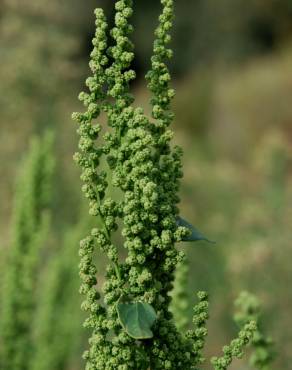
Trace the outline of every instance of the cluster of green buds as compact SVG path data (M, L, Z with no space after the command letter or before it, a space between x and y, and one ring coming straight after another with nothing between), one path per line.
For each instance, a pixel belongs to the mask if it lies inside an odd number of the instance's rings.
M80 276L82 280L80 291L85 297L82 308L89 313L84 326L93 330L89 343L89 348L84 355L87 370L124 370L195 369L200 359L201 343L206 334L204 327L206 319L207 298L204 294L199 297L200 303L195 312L195 329L186 335L180 333L175 324L169 308L171 300L170 293L173 287L174 274L177 264L183 260L185 254L177 249L177 242L204 240L204 236L179 216L178 195L180 180L183 174L181 163L182 149L170 145L174 133L168 128L174 116L170 109L170 103L175 91L169 87L170 75L166 63L173 53L167 46L171 39L169 32L173 21L173 0L161 0L163 10L156 30L151 69L146 76L151 94L152 117L147 117L142 108L133 106L134 98L129 92L129 84L136 76L130 66L134 57L133 46L129 38L133 28L128 21L132 14L133 0L120 0L115 3L115 25L108 33L106 17L101 9L96 10L96 30L90 64L92 75L86 81L89 92L82 92L79 97L86 108L86 112L73 114L73 119L78 122L79 152L75 154L75 159L82 169L81 179L84 183L82 189L89 202L89 213L98 219L100 227L94 229L80 244ZM98 249L107 255L109 261L101 294L97 289L97 270L95 260ZM126 251L126 258L121 258L118 247L114 242L116 231L120 231L120 241ZM100 124L104 116L107 120L107 130ZM111 187L117 188L118 197L112 196ZM113 42L108 43L108 34L112 37ZM96 142L102 132L102 140Z
M216 357L212 358L212 362L215 370L226 370L231 364L234 358L242 359L243 355L243 351L244 347L248 345L252 339L257 327L255 320L247 323L239 333L238 338L232 340L230 344L223 347L223 351L224 355L220 358Z
M237 310L236 314L234 315L234 319L238 326L242 328L245 325L252 320L258 322L257 329L253 336L251 343L252 349L253 347L253 352L250 358L250 365L259 370L271 370L271 365L275 359L275 355L274 342L270 336L266 336L263 331L262 326L262 312L261 303L257 297L252 294L248 292L243 291L235 302Z

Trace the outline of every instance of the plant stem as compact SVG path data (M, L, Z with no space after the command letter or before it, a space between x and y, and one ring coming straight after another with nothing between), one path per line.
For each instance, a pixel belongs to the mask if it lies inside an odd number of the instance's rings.
M110 234L106 226L105 221L102 214L101 215L100 207L101 203L100 199L99 194L100 193L96 192L95 191L97 199L99 204L98 209L100 219L103 225L103 228L107 238L110 243L111 243L111 239ZM119 282L121 282L121 275L119 267L117 263L116 262L112 262L116 273L117 279L118 277Z

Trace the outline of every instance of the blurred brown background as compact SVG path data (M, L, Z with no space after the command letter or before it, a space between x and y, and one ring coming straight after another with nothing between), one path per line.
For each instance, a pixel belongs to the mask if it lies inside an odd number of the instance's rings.
M207 289L211 295L211 310L209 352L217 354L236 329L230 319L233 311L232 302L241 289L247 289L259 296L264 303L266 327L277 343L279 355L275 368L288 370L291 366L292 316L292 248L292 146L292 0L178 0L176 6L176 18L172 45L176 54L170 66L177 95L173 107L176 114L175 141L183 146L185 174L181 190L182 213L218 244L214 247L202 244L186 247L191 264L189 290ZM71 121L71 112L80 109L77 96L88 73L88 59L94 27L93 8L103 6L112 22L113 1L41 0L1 0L0 5L0 126L1 130L0 211L1 249L8 249L11 238L9 232L14 184L22 158L28 147L29 137L50 127L55 130L57 167L55 178L53 220L55 234L61 234L66 227L77 222L82 208L78 167L73 164L72 157L76 147L75 125ZM133 39L136 45L135 67L139 77L133 86L139 104L148 104L143 77L149 67L153 33L160 7L159 0L136 1L133 21L135 28ZM235 369L249 369L244 362Z

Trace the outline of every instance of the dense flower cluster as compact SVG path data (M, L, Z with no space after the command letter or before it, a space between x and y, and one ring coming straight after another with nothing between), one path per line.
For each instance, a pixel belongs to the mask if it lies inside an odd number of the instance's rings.
M92 75L86 81L89 92L82 92L79 97L87 109L84 113L74 113L72 118L79 123L79 152L75 154L75 159L82 169L81 179L84 183L82 189L89 202L89 214L97 217L102 226L93 230L80 244L80 274L82 281L80 290L85 296L82 308L90 314L84 325L93 330L89 343L89 349L84 355L87 370L124 370L195 369L197 363L201 361L200 353L206 332L203 327L207 318L207 297L202 293L199 297L200 301L195 311L195 330L185 336L178 331L169 308L171 299L169 294L172 289L176 265L183 259L183 253L178 251L175 245L189 234L188 228L178 225L179 180L182 176L181 161L182 150L171 146L172 132L168 127L174 117L169 107L175 91L169 87L170 77L166 61L173 53L166 47L171 38L169 34L173 18L173 0L161 0L163 9L155 35L151 69L147 75L148 85L152 95L152 119L146 116L142 108L133 106L134 97L129 93L129 82L135 78L135 73L130 67L134 56L132 43L128 38L133 29L128 20L132 14L132 0L118 0L115 5L115 25L110 32L114 46L107 46L107 21L101 8L96 10L96 30L90 64ZM122 324L117 311L120 302L131 304L138 302L151 306L157 316L152 329L154 337L134 337ZM97 289L95 254L96 249L103 251L110 261L102 289L103 299ZM118 256L118 248L113 242L113 236L119 225L127 255L123 261ZM101 124L95 120L102 115L107 117L108 128L98 146L96 142L102 129ZM110 195L109 182L122 194L116 199Z

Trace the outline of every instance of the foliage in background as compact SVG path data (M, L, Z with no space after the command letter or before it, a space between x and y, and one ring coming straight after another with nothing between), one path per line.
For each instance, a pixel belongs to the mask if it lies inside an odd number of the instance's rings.
M53 255L45 266L42 275L38 295L38 304L36 308L34 326L33 324L34 347L30 370L61 370L70 369L73 363L80 366L80 360L83 337L81 328L82 318L80 307L76 304L78 301L78 294L76 290L79 282L77 273L78 259L78 255L77 251L80 238L84 232L85 226L83 221L78 225L72 225L69 229L64 232L64 236L60 242L60 248L56 248Z
M173 69L177 75L184 75L190 72L195 66L214 65L214 62L231 63L241 62L251 56L273 51L291 38L292 32L291 22L292 18L292 7L290 1L281 1L277 2L273 0L251 0L247 6L245 0L223 0L219 2L215 0L181 0L176 2L176 31L173 37L174 48L177 52L172 64ZM147 2L138 2L134 4L135 12L133 19L135 30L133 37L136 47L136 58L135 62L138 69L144 71L148 69L148 57L151 53L152 41L145 29L153 29L155 24L154 20L159 12L159 2L155 0L147 0ZM114 1L100 0L97 5L102 5L114 19Z
M288 225L292 220L289 206L291 199L291 172L289 168L291 161L291 152L289 135L284 136L279 130L272 129L266 131L258 141L256 146L245 154L244 161L229 157L225 154L217 155L215 160L207 154L198 161L195 170L187 158L186 163L191 175L187 177L184 191L185 197L185 206L188 213L193 218L200 217L207 226L209 231L216 235L216 240L221 240L220 253L226 263L225 274L229 281L224 284L224 288L234 292L247 287L254 290L262 296L267 311L262 320L268 324L273 335L283 343L291 340L290 330L285 325L287 318L286 314L291 306L291 295L286 283L291 281L289 262L287 258L290 249L291 231ZM194 282L201 280L198 287L205 288L208 277L194 270L190 273ZM222 280L213 279L212 296L216 302L220 297L217 290L222 288ZM283 368L289 367L289 348L283 344L282 350L287 354L275 361L283 363ZM210 263L208 251L201 250L200 257L207 265L204 273L207 274ZM195 201L196 207L195 213L188 205ZM230 294L226 308L227 310L232 298ZM193 255L193 262L199 256ZM215 276L216 270L213 270L211 276ZM217 137L217 141L227 139ZM222 302L217 307L222 310ZM243 92L239 90L238 95L242 96ZM275 312L282 311L280 316ZM222 218L222 209L225 210ZM186 193L191 188L192 192Z
M36 307L35 291L41 264L41 255L48 246L49 211L53 161L51 153L52 137L48 133L42 140L33 139L28 157L22 167L22 174L17 186L12 229L12 244L10 248L4 271L4 278L1 303L1 366L7 370L24 370L29 369L33 348L31 325Z
M78 11L77 1L63 1L53 0L49 2L42 0L26 0L25 4L21 1L16 0L8 1L4 0L1 4L0 33L0 46L1 62L0 75L1 83L0 87L1 137L5 138L1 143L1 153L6 159L1 166L0 175L7 180L2 182L0 189L1 211L3 240L9 242L6 232L10 213L10 203L6 201L12 197L12 181L16 175L15 166L10 166L10 163L17 163L21 158L22 152L26 150L30 135L42 133L47 127L58 127L58 135L56 135L56 144L58 149L59 159L56 164L56 182L59 189L54 198L54 204L64 198L64 192L68 198L74 188L64 190L66 181L70 178L71 174L68 168L65 164L71 157L67 140L70 135L65 128L66 117L68 113L67 107L70 103L70 93L82 74L82 67L76 68L76 63L79 59L80 41L76 34L82 18L83 10L76 15ZM64 222L62 217L65 213L67 221L71 213L67 211L65 204L56 212L53 221Z
M88 221L83 220L77 225L68 226L62 237L55 235L51 221L51 196L53 161L52 134L48 133L41 138L36 137L32 140L29 153L21 168L21 175L17 184L12 231L13 242L7 252L7 256L1 255L4 260L2 267L4 277L1 282L0 327L0 368L4 370L45 370L53 368L57 370L70 370L74 364L76 369L80 368L80 360L84 339L81 329L82 316L77 303L81 304L77 291L78 283L77 267L78 263L78 243Z

